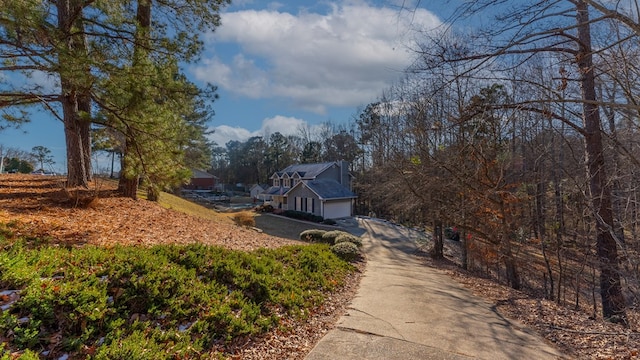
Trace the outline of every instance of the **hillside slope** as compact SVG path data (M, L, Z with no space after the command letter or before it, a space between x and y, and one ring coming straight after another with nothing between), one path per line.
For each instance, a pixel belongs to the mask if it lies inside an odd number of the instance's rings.
M300 243L294 241L271 236L237 226L226 216L217 216L213 211L194 205L190 209L191 215L161 206L145 200L134 200L117 196L115 191L117 184L112 181L96 180L89 189L62 189L63 178L34 175L1 174L0 179L0 223L11 223L20 235L46 238L51 241L72 245L91 244L100 246L129 245L178 244L200 243L240 250L250 250L262 247L270 248ZM174 201L171 206L177 206Z

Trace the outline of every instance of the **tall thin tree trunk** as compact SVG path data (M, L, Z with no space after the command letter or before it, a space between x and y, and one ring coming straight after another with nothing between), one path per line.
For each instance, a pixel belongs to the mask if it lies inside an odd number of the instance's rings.
M614 216L614 232L616 236L621 243L625 243L624 232L624 227L622 221L622 207L621 203L622 195L622 188L620 182L620 168L621 168L620 153L615 148L612 155L614 160L612 161L614 168L612 172L613 174L612 189L613 202L612 204ZM615 121L615 113L613 109L605 109L605 112L614 146L617 146L617 141L618 139Z
M546 237L545 200L546 190L547 192L546 180L542 174L540 174L536 188L536 213L535 220L537 231L540 241L542 253L549 279L549 288L545 295L549 300L553 300L555 292L553 270L550 262L546 244L547 240Z
M500 244L500 251L505 266L507 282L511 288L518 290L521 288L521 282L518 269L516 260L512 250L511 241L508 235L503 235Z
M576 15L579 44L579 49L576 60L581 76L580 80L583 103L583 118L585 134L585 144L588 176L591 200L596 220L596 234L597 252L600 270L600 291L604 318L626 323L625 301L622 291L619 269L619 262L616 242L612 235L614 227L611 199L611 190L608 184L603 149L599 108L596 104L595 78L592 54L592 45L590 31L589 12L587 4L583 1L576 1Z
M112 151L111 154L111 163L110 174L110 178L113 179L114 177L114 171L115 155L115 151Z
M521 281L517 265L517 261L513 253L512 245L510 236L513 232L511 224L507 219L508 215L508 210L504 200L501 199L499 203L501 215L502 215L502 227L500 237L499 248L500 256L502 257L505 268L507 281L510 287L517 290L521 289Z
M443 224L441 219L437 218L433 222L433 235L434 247L431 253L432 258L437 259L443 259Z

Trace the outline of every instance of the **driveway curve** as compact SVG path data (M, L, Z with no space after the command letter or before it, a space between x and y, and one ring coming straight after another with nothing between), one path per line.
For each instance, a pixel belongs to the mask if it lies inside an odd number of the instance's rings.
M359 289L346 314L340 318L335 328L328 333L307 356L305 360L378 359L485 359L491 360L514 359L569 359L542 339L516 322L506 319L494 310L490 304L472 294L439 270L423 265L414 254L416 232L375 219L359 219L349 230L363 237L363 250L367 257L367 264Z

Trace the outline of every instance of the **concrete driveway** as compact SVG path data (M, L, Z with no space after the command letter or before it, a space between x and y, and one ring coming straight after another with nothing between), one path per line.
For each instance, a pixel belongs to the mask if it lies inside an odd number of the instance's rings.
M417 257L412 255L416 249L415 243L412 239L417 234L407 229L373 219L359 219L358 224L351 229L354 233L363 234L363 250L367 257L367 266L358 291L347 312L338 322L336 328L330 331L307 356L306 360L375 359L562 359L568 358L549 345L544 340L517 323L507 320L494 310L490 304L474 296L470 292L438 270L422 265Z

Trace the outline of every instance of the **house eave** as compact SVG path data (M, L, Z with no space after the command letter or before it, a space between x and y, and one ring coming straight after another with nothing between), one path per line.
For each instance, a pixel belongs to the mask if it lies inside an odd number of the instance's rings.
M351 196L353 197L348 197L330 198L320 198L320 200L325 201L340 200L344 200L348 199L350 200L355 199L358 197L356 196Z

